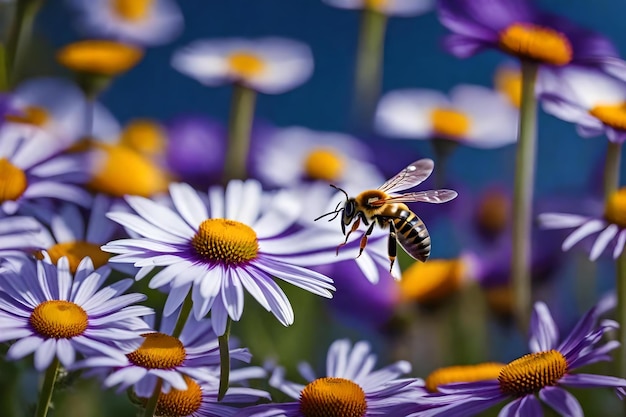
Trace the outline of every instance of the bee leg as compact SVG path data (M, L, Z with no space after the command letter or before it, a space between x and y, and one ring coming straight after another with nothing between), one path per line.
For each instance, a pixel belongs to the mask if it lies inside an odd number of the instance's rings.
M357 257L357 258L360 257L367 244L368 237L373 231L374 227L377 223L373 222L372 223L362 237L361 236L359 253Z
M396 229L393 221L389 221L390 230L388 242L388 255L390 262L390 273L391 273L397 254L397 238Z
M349 237L351 233L357 230L360 225L360 218L357 218L346 235L345 241L337 246L336 251L336 255L338 255L339 251L339 249L343 246L347 244L348 240Z

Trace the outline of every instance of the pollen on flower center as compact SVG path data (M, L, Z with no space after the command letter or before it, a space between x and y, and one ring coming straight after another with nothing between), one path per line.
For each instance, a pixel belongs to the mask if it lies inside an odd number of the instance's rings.
M367 408L367 404L364 391L359 385L349 380L342 378L328 377L316 379L304 387L300 395L300 411L304 417L361 417L365 415Z
M605 124L616 129L622 130L626 130L626 102L622 102L622 103L606 105L598 105L589 110L589 114L595 117Z
M155 415L171 417L181 417L194 415L199 410L202 403L202 390L197 382L185 375L182 375L187 385L187 390L180 390L172 389L167 393L161 393L159 397Z
M110 255L100 249L100 245L84 241L72 241L68 242L58 243L47 249L48 254L55 265L61 257L67 256L69 263L71 273L75 273L80 263L84 257L90 257L95 268L99 268L107 263ZM36 255L40 259L44 259L40 254Z
M511 362L502 368L498 377L500 388L503 393L517 397L535 393L545 387L555 385L559 379L563 377L567 371L568 365L564 356L559 352L555 350L528 354Z
M50 117L46 109L42 107L36 106L29 106L21 110L20 114L9 114L5 116L6 120L11 122L28 124L40 127L44 126L48 122Z
M11 201L17 200L25 191L28 185L27 177L24 171L14 165L6 158L2 158L0 161L0 202Z
M441 385L460 382L470 382L497 379L501 370L506 365L501 363L493 363L493 362L474 365L465 365L446 367L437 369L428 376L425 381L426 389L431 392L438 392L437 388Z
M222 263L229 266L235 266L246 263L253 260L257 257L259 248L258 243L257 236L254 230L248 226L237 221L226 219L207 219L200 226L191 243L194 250L199 257L206 261Z
M328 182L338 181L341 178L344 171L344 160L336 151L330 148L317 148L308 153L304 161L304 171L307 177L314 180L320 180Z
M266 66L266 64L262 58L252 52L241 51L230 54L228 58L228 64L230 69L233 74L241 78L248 78L256 76L263 72Z
M499 42L500 46L504 51L520 58L558 66L562 66L571 62L572 58L572 47L567 37L563 34L552 29L527 23L514 23L501 32L499 38Z
M178 339L172 336L157 332L141 335L145 338L141 346L136 350L126 355L130 362L138 366L150 369L171 369L181 365L186 357L186 352L182 342Z
M604 218L609 222L617 225L622 228L626 228L626 187L623 187L613 193L608 199L606 205L604 214Z
M88 328L88 316L84 309L78 305L72 302L63 300L49 300L43 302L36 307L30 315L29 322L34 331L40 335L47 338L62 339L69 339L81 335Z
M117 15L126 20L135 22L140 21L146 17L149 13L154 0L112 0L112 5L113 9Z
M460 139L467 135L471 126L471 119L464 113L454 109L446 108L435 108L430 114L433 132L437 135L444 138Z

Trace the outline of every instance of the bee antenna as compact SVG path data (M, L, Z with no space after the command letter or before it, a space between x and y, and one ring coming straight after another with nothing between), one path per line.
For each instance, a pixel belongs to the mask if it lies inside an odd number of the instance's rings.
M334 220L343 210L343 208L340 209L341 202L339 202L334 210L324 214L313 220L316 221L322 218L330 215L335 214L330 220L329 218L329 222Z
M329 184L331 187L342 192L346 197L346 199L349 199L349 196L345 190L339 187L332 184Z

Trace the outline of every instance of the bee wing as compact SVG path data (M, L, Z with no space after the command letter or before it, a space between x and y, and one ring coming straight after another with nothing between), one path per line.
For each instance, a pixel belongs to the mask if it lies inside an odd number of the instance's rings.
M456 191L444 189L437 190L431 190L411 193L407 193L396 196L393 196L384 200L385 204L389 203L410 202L420 202L435 203L435 204L447 202L457 197L458 193Z
M405 168L393 177L388 180L381 186L378 189L386 193L392 193L408 189L418 185L430 176L434 168L434 162L430 159L421 159L414 162Z

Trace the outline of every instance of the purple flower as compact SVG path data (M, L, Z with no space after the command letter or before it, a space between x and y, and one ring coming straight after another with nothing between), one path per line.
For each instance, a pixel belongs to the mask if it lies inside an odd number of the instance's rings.
M611 42L602 35L580 27L560 17L540 11L528 0L439 0L438 5L439 19L443 25L453 32L445 38L444 47L453 55L463 58L471 56L485 49L497 49L521 59L533 61L549 66L561 66L571 64L579 64L593 66L626 80L626 64L618 58L619 54Z
M601 344L604 333L619 327L615 321L605 320L598 324L598 317L614 306L615 301L614 297L605 297L593 308L583 316L568 336L559 343L559 332L546 303L536 302L531 320L529 347L532 352L505 365L501 370L497 379L476 382L460 383L439 386L441 406L424 412L418 407L413 414L409 406L405 415L425 417L443 416L450 417L466 417L475 415L504 401L510 401L500 412L500 417L511 417L525 415L541 417L543 414L540 400L562 416L583 416L583 410L577 399L564 388L615 388L619 394L623 394L626 387L626 379L610 376L581 373L574 373L578 368L598 362L611 360L610 352L620 345L616 340ZM433 401L438 397L434 393Z

